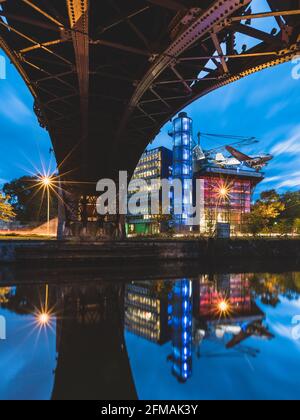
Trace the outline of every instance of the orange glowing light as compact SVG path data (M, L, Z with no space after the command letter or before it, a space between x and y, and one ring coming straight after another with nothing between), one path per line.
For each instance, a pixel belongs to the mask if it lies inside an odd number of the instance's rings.
M49 326L50 322L51 322L51 318L50 314L46 312L42 312L42 313L37 314L37 322L40 326L44 327Z
M218 314L222 317L226 317L230 315L232 312L232 307L228 299L220 298L221 299L217 302L215 310L217 314Z
M222 301L218 304L218 308L221 313L225 313L228 312L229 306L227 302L226 301Z
M229 199L231 194L232 185L233 184L224 180L222 180L216 184L214 188L215 192L216 195L219 200L220 201L224 201Z
M48 176L44 176L40 178L40 180L43 186L46 187L50 187L52 184L52 178Z
M225 197L228 196L229 191L228 190L227 188L223 187L221 187L219 191L219 193L221 197Z

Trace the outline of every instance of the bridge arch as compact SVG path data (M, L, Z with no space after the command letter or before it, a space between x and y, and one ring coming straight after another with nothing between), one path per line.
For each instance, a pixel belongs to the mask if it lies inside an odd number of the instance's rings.
M35 98L35 110L40 124L49 131L58 163L66 181L81 182L81 191L94 192L95 181L103 177L114 177L119 170L127 170L132 173L142 153L149 141L155 137L165 123L180 110L197 99L212 91L260 70L291 60L300 50L300 8L298 0L268 0L268 11L253 14L251 7L255 0L158 0L98 2L93 0L44 0L39 6L35 0L17 0L13 2L3 1L0 13L0 45L18 69ZM270 33L253 27L252 20L274 17L279 29ZM237 51L235 43L237 33L259 41L255 46ZM212 60L216 68L207 67Z

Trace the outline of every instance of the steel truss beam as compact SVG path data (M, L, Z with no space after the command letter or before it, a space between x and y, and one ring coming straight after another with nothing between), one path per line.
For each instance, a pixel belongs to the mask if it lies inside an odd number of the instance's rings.
M175 65L177 58L185 52L190 47L203 37L219 24L223 23L225 19L229 18L233 13L239 10L244 6L250 4L251 0L242 0L238 1L232 0L218 0L207 10L194 20L182 34L181 32L164 53L159 56L144 77L137 87L130 101L127 109L124 114L117 134L117 138L120 137L126 126L131 115L145 93L159 76L163 73L163 71Z
M153 55L151 53L145 50L125 45L121 43L114 42L106 40L98 39L100 40L90 40L91 45L100 45L115 49L121 50L125 52L129 52L135 54L150 57Z
M270 34L255 28L248 25L244 25L240 23L239 23L234 26L235 31L243 34L248 36L262 41L266 43L267 44L273 44L277 41L274 38L274 36ZM277 42L279 41L278 39Z
M39 21L35 19L30 18L14 14L8 13L4 13L0 10L0 16L20 22L38 27L43 29L50 30L57 32L59 31L59 30L58 26Z
M186 10L186 7L179 2L181 1L169 0L148 0L148 2L161 7L172 10L177 12Z
M76 60L76 67L77 71L79 88L82 117L82 139L86 138L88 134L88 107L89 85L89 39L88 35L89 17L89 0L67 0L67 5L70 23L70 27L76 31L72 31L72 37Z
M267 12L254 14L246 14L242 16L237 16L229 18L226 22L229 24L233 23L231 22L236 22L244 20L249 20L265 18L270 17L276 17L289 16L300 15L300 9L296 9L298 10L288 10Z
M134 17L137 16L147 10L149 10L149 5L138 10L132 12L128 14L120 15L119 18L115 19L111 22L99 28L97 32L102 33L103 33L128 20L129 20Z
M54 75L42 68L36 65L27 59L23 57L22 58L22 62L25 63L30 66L36 70L37 70L48 76L48 81L50 78L55 79L61 83L62 84L68 87L70 90L75 91L76 91L75 87L64 80L58 75Z
M250 26L237 23L243 20L268 17L272 16L276 17L284 15L298 15L300 10L293 10L295 11L271 12L261 14L247 15L230 18L226 18L221 24L215 23L211 31L211 38L218 55L212 55L204 57L176 58L175 62L186 62L192 60L202 60L207 61L212 60L218 69L221 63L224 74L216 77L190 78L183 77L176 69L172 61L175 57L171 55L168 51L164 53L156 60L155 64L148 73L150 78L150 72L155 79L159 79L161 73L153 68L158 67L160 58L162 61L168 57L169 59L169 67L173 72L177 78L173 80L157 81L152 82L152 86L160 86L166 84L177 84L181 82L189 92L191 97L194 97L192 85L202 82L214 82L227 83L226 81L231 76L228 67L227 60L239 58L240 59L269 57L274 62L281 61L285 51L280 51L278 47L282 46L280 38L256 29ZM259 40L263 41L265 44L273 46L273 51L255 51L251 50L246 53L236 54L224 54L221 47L217 33L230 23L234 24L231 30L242 33ZM135 93L131 100L129 109L125 114L120 127L118 134L120 136L136 106L138 108L138 104L149 104L168 99L160 96L152 100L142 100L142 96L148 89L152 91L151 85L147 87L145 78L137 88ZM238 76L239 78L249 73L245 72ZM167 100L179 99L177 97L172 97ZM144 82L146 86L144 92L142 92ZM283 31L286 28L281 25ZM255 70L251 69L250 73ZM138 92L140 87L141 93Z
M229 72L227 64L224 57L223 53L218 37L216 33L212 33L211 35L215 48L219 55L222 65L224 73L228 73Z
M128 23L127 24L131 29L144 44L148 51L150 50L150 46L148 41L141 31L137 28L137 26L133 24L129 17L122 18L122 13L120 9L117 5L114 0L109 0L112 5L114 9L124 22Z
M72 63L64 57L58 54L42 44L37 41L31 37L28 36L22 32L7 24L1 20L0 21L0 25L11 31L12 31L22 38L29 42L35 46L52 55L69 65L72 65Z
M22 0L22 2L26 4L45 17L49 20L56 24L57 26L61 27L65 26L63 24L53 17L36 5L36 4L29 0Z

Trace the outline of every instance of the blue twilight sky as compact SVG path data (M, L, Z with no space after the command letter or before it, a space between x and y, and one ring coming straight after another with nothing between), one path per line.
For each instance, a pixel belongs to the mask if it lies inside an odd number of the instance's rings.
M258 189L276 188L280 191L300 188L300 169L299 165L300 143L300 123L299 118L300 96L300 67L297 71L299 75L298 81L292 77L292 71L296 69L296 64L288 63L283 65L260 72L216 91L199 100L188 107L187 111L194 120L194 135L199 131L210 133L255 136L260 139L260 144L256 145L254 150L244 148L243 151L255 154L262 153L273 153L275 158L266 170L266 179ZM51 145L47 131L40 128L33 112L33 100L27 88L15 69L6 58L7 78L0 81L0 186L4 182L23 175L31 171L35 172L50 164L54 167L54 161L50 162L49 150ZM252 26L270 32L277 25L275 19L269 18L252 21ZM171 140L167 134L170 124L168 124L153 143L153 147L159 145L171 146ZM252 7L253 12L265 11L267 8L265 0L253 0ZM244 43L249 47L253 45L253 41L246 36L240 36L237 40L237 50L241 49ZM221 143L207 142L204 147L211 148Z

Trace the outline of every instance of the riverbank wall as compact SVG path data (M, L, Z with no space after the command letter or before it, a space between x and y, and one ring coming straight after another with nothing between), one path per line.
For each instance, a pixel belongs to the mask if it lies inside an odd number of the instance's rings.
M300 239L235 239L229 240L203 239L199 240L132 240L111 242L83 243L75 243L55 241L44 241L8 240L0 241L0 263L16 263L29 264L33 263L46 264L57 264L69 262L88 263L100 263L106 265L120 263L129 264L133 263L140 264L156 262L186 261L211 262L241 260L270 260L277 261L286 259L300 261Z

